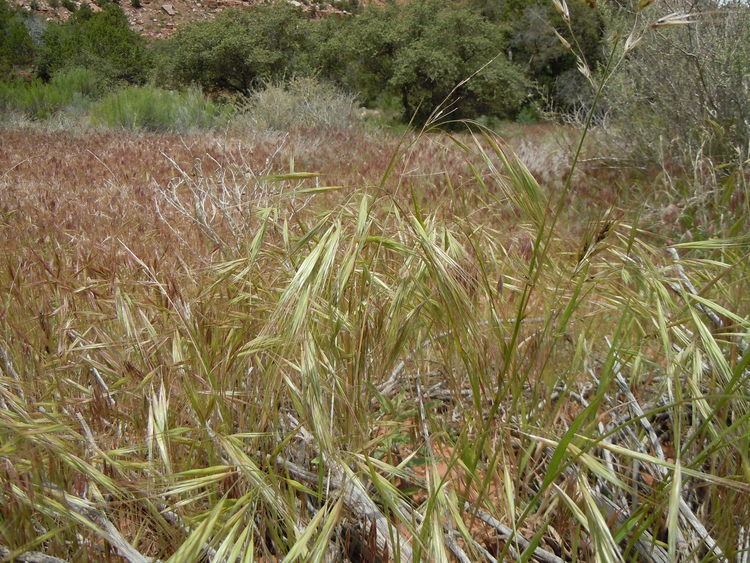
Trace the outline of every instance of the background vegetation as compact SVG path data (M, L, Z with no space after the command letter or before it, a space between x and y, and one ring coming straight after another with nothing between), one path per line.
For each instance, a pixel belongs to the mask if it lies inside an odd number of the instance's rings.
M170 39L149 43L129 29L120 7L109 2L98 14L85 7L76 11L66 23L50 23L35 46L31 40L22 17L3 4L2 20L8 29L6 42L14 49L1 57L6 68L30 69L45 82L68 67L84 67L98 74L110 88L151 81L158 86L180 89L193 85L212 95L245 95L268 82L300 76L315 76L357 95L362 104L384 110L398 121L424 123L434 108L453 92L454 117L512 118L555 97L555 105L566 108L578 102L562 93L566 88L585 97L575 75L575 58L559 45L553 26L569 37L569 31L558 21L550 22L545 8L536 15L544 20L539 37L523 37L522 24L513 24L524 12L519 8L487 18L480 8L470 3L448 4L434 0L422 0L404 5L374 6L358 10L355 16L333 16L312 21L304 12L284 2L260 5L247 10L227 10L214 19L185 25ZM577 23L575 29L593 65L599 60L602 43L601 25L595 10L576 4ZM469 76L474 77L454 91L454 87ZM559 78L569 72L569 79Z

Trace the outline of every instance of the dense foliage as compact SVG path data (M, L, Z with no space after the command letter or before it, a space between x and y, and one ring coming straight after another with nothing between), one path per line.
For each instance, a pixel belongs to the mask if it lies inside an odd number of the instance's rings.
M112 93L100 100L91 110L92 121L98 125L135 130L164 131L187 130L195 128L207 128L224 123L227 113L223 108L207 99L198 91L190 89L185 92L169 91L149 86L131 86Z
M307 50L307 21L301 11L284 3L258 6L247 10L227 10L212 20L188 25L160 48L160 73L163 78L174 83L190 83L199 85L206 89L221 89L245 93L262 80L277 78L300 69L294 67L300 52Z
M499 19L508 22L509 33L509 52L514 62L522 67L538 86L540 96L556 110L566 111L591 101L592 89L578 68L577 56L562 43L558 36L562 36L568 43L574 45L582 60L593 70L600 64L604 51L603 42L604 24L601 13L584 0L572 0L567 3L570 13L570 26L550 2L545 0L512 0L502 3L503 9Z
M38 72L41 77L48 78L63 69L76 66L89 68L100 74L104 79L115 82L141 83L146 80L149 67L149 53L145 39L129 28L127 19L119 6L112 4L105 6L102 11L95 13L86 8L78 9L65 23L49 25L45 31L37 62Z
M75 10L67 22L46 25L34 62L37 75L46 81L65 68L85 67L100 75L105 82L142 84L149 78L158 85L177 89L195 85L206 91L246 94L263 83L299 76L319 76L356 94L364 104L389 109L398 118L423 122L451 94L453 117L491 117L514 118L523 107L558 95L563 106L585 91L578 78L563 81L576 95L570 97L556 80L575 71L575 58L560 46L553 28L528 19L548 17L549 8L529 4L531 12L511 3L499 14L470 3L447 4L436 0L418 0L407 4L361 7L352 2L346 15L317 19L283 1L237 10L228 10L209 21L194 22L181 28L172 38L150 44L128 27L127 19L117 4L106 4L98 14L85 7ZM4 35L12 48L3 47L3 64L32 64L32 42L20 18L5 7L2 12ZM594 66L601 37L597 19L587 14L594 11L582 4L576 9L588 18L573 31L581 31ZM542 30L528 37L527 23Z
M660 161L666 159L692 163L699 156L705 155L717 162L741 162L748 157L750 146L750 5L742 2L717 2L713 0L703 0L682 6L682 11L692 10L691 25L674 25L658 27L647 35L630 53L607 93L612 125L620 134L624 142L636 158ZM614 29L626 29L627 21L620 13L611 21Z
M21 15L11 8L5 0L0 0L0 73L7 73L13 66L27 64L32 60L34 50L31 37Z
M285 96L282 82L298 77L316 77L355 95L363 105L384 110L387 117L422 124L438 108L452 112L452 117L517 119L538 116L537 107L564 113L590 108L594 89L589 78L599 76L606 51L620 49L635 20L637 36L655 19L613 2L597 6L585 0L569 0L562 11L546 0L469 0L449 3L433 0L361 6L359 2L340 3L346 14L317 19L283 1L223 12L214 19L184 25L171 39L149 42L129 28L127 18L117 4L108 3L97 13L86 7L74 11L66 23L46 23L19 13L0 0L0 72L25 69L45 84L62 72L82 68L96 77L100 91L126 83L181 90L196 86L212 96L228 94L235 99L250 95L273 82L277 99ZM723 160L747 154L750 126L747 69L750 64L749 10L746 4L705 0L681 9L695 13L690 25L658 27L624 57L599 108L617 127L623 140L650 158L658 158L674 144L690 158L698 151ZM21 84L3 84L4 105L40 118L69 105L70 93L38 82Z
M328 27L329 33L323 34L321 58L328 77L358 92L367 103L394 101L399 104L405 121L416 115L418 121L424 121L451 93L458 84L476 73L474 77L455 91L457 117L473 117L484 114L507 117L514 117L527 96L528 81L521 70L509 62L505 54L505 27L491 22L467 7L454 6L438 0L425 0L401 6L371 7L358 16L347 21L333 21Z
M34 119L45 119L60 111L74 112L86 109L91 102L104 92L101 82L101 77L88 69L74 67L57 73L48 83L38 79L23 81L0 82L0 110L20 112Z

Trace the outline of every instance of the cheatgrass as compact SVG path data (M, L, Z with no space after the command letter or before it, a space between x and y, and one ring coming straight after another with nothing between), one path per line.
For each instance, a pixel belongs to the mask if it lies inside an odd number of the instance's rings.
M340 89L334 85L311 77L296 77L284 82L270 82L261 86L239 102L239 123L255 130L288 131L298 129L338 129L350 127L356 123L359 107L356 96Z
M451 192L461 205L422 204L412 189L409 149L394 155L380 185L341 189L314 174L219 169L201 174L186 172L153 193L162 223L139 234L138 251L113 235L81 242L66 225L39 235L30 219L3 211L0 336L0 537L6 558L33 551L74 561L122 557L130 561L371 560L713 560L738 557L748 546L750 462L747 235L671 245L627 210L611 210L576 226L550 191L482 131L456 139L466 156L466 181ZM88 213L116 213L102 197L97 209L81 210L79 230L86 235ZM168 247L159 233L167 231L185 244Z

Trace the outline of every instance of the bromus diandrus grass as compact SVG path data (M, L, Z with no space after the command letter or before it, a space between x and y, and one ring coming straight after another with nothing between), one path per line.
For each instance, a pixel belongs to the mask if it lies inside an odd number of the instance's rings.
M607 209L579 229L567 205L576 194L571 173L562 192L549 192L489 131L468 123L468 133L439 137L465 158L461 175L440 177L446 204L424 198L439 176L415 176L412 152L435 137L429 126L420 137L405 136L378 182L341 188L313 173L216 164L211 171L176 170L173 183L151 190L143 205L120 206L114 181L101 186L101 198L40 234L31 206L2 215L3 266L0 272L0 557L33 560L313 561L684 560L744 560L750 536L748 290L748 236L689 242L667 246L629 209ZM95 212L144 226L138 238L95 230ZM157 219L151 224L134 222L147 208Z

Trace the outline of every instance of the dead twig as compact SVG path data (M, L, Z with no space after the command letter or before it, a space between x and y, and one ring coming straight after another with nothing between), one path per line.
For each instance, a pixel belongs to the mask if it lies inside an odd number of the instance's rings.
M33 551L27 551L22 553L13 555L12 560L21 563L68 563L67 560L47 555L41 552ZM15 552L4 546L0 545L0 559L4 560L10 560L10 555Z
M70 509L87 519L93 524L95 531L115 549L120 556L130 563L150 563L154 560L143 555L127 541L103 511L98 509L85 499L68 493L51 484L46 484L45 489L60 497Z
M617 360L614 365L615 379L621 391L627 399L633 415L638 418L647 435L657 457L662 461L667 460L657 434L644 412L621 372L622 366ZM719 560L726 561L726 556L710 534L681 495L680 494L679 509L680 514L696 533L709 549ZM663 478L668 478L668 470L660 465L655 465L655 471ZM679 530L678 543L684 542L683 533Z

